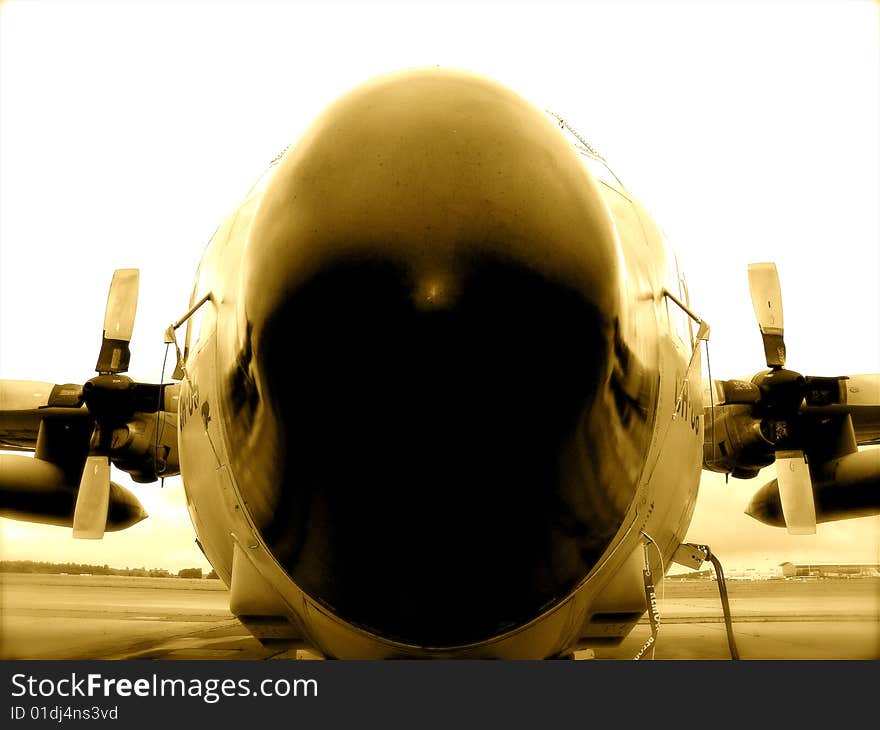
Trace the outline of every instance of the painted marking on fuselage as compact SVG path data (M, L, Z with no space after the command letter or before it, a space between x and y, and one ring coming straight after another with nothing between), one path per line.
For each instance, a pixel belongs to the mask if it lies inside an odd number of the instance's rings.
M676 405L675 412L675 416L681 418L687 422L691 430L698 436L700 436L700 418L702 414L696 412L691 403L689 394L690 386L689 382L685 384L682 392L682 384L676 377L676 392L683 393Z
M180 428L183 429L193 414L199 410L200 402L198 385L189 380L185 380L182 385L180 397L180 404L179 408L180 420ZM209 417L205 418L203 409L203 417L205 421L206 430ZM207 400L204 405L208 407Z

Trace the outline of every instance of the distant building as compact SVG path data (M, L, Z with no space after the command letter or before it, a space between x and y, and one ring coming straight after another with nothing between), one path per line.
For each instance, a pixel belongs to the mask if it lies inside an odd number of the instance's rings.
M725 577L729 580L743 580L752 581L778 579L783 576L780 569L747 567L743 569L739 568L735 568L725 571Z
M785 562L780 565L784 578L829 577L880 577L880 563L866 564L847 563L841 564L822 563L808 564L796 564L789 562Z

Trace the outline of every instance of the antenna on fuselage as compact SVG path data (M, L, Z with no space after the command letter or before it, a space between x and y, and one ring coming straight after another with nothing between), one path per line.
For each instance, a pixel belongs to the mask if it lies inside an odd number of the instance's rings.
M568 131L571 135L575 137L588 153L608 164L604 157L600 154L575 130L559 115L549 109L545 112L556 119L560 127Z

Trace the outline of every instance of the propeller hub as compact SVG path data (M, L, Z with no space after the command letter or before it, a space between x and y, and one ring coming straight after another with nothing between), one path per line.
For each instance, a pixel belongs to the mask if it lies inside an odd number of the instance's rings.
M134 381L127 376L116 374L97 375L85 383L83 387L83 398L90 413L99 424L120 424L128 420L135 411L137 406L137 392Z
M761 397L757 405L761 411L778 416L786 415L795 416L803 401L806 388L806 382L803 376L797 372L780 368L758 373L751 381L760 389Z

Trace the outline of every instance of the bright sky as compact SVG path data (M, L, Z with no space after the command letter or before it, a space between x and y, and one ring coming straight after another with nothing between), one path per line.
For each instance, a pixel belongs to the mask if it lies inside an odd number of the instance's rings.
M185 311L199 255L222 215L231 209L261 171L337 95L380 72L434 64L465 68L498 79L538 105L559 113L593 144L663 225L687 273L693 306L712 326L711 355L714 377L746 377L764 365L748 292L745 266L751 261L776 260L782 281L789 366L808 375L880 372L880 153L880 54L878 4L864 2L618 2L356 3L250 2L135 3L8 2L0 6L0 377L78 383L90 377L98 353L107 287L114 268L140 267L141 292L130 376L155 382L161 373L164 328ZM880 517L820 525L816 536L793 537L741 514L752 493L774 476L772 468L747 483L706 474L689 539L710 544L730 569L792 561L880 561ZM0 556L7 558L178 568L205 564L195 545L179 478L159 485L134 485L118 470L112 478L133 489L152 517L101 542L71 540L69 530L0 519Z

